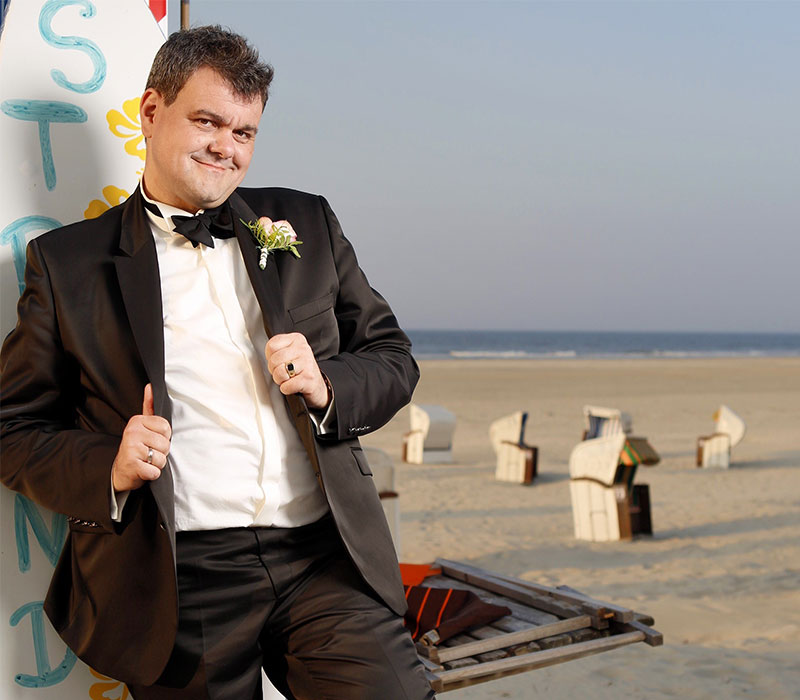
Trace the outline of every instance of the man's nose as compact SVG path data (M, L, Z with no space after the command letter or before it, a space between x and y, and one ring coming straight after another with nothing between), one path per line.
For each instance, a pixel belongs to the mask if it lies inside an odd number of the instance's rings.
M232 133L224 129L216 130L215 135L209 146L210 150L221 158L228 159L233 157L235 149L235 144Z

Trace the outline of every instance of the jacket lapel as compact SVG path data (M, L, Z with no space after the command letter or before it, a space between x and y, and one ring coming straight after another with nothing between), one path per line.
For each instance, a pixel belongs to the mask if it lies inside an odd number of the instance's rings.
M154 239L143 206L142 196L137 186L136 192L125 202L122 216L119 252L114 258L117 276L126 312L139 353L153 388L154 400L154 412L171 422L171 402L166 391L164 353L163 318L160 276ZM174 499L172 475L170 469L164 469L160 478L149 484L174 543Z
M234 228L241 250L246 269L262 313L264 324L268 337L279 334L293 332L294 325L286 309L282 293L277 260L269 259L263 271L258 265L260 254L251 232L243 222L256 221L259 217L238 193L234 192L229 198L234 222ZM306 404L299 395L290 395L284 397L289 413L314 464L317 460Z
M235 233L240 246L246 269L262 313L265 328L268 336L291 332L294 327L285 307L276 260L269 258L264 271L258 265L260 254L252 234L243 222L255 221L259 218L239 194L235 192L229 197L232 213Z

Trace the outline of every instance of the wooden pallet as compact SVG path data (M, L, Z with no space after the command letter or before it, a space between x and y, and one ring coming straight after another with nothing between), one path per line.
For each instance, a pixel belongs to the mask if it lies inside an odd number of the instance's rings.
M551 587L486 571L463 563L440 559L435 564L443 573L424 580L426 586L470 590L487 602L507 606L513 614L449 639L438 645L435 632L424 636L417 644L418 655L426 669L432 688L437 692L443 692L607 651L640 641L654 647L663 644L663 635L650 627L654 622L651 618L620 606L596 600L566 586Z

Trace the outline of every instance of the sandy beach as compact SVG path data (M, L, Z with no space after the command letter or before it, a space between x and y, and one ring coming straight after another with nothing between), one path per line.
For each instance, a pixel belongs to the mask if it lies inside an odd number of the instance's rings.
M408 428L408 408L363 443L387 451L395 460L397 489L400 495L402 560L425 563L439 557L461 560L492 570L547 584L567 584L588 594L650 614L665 637L665 646L654 649L642 644L448 693L453 700L488 698L785 698L800 698L800 419L800 358L728 358L720 359L567 360L429 360L421 363L422 377L413 401L444 405L457 415L453 465L411 465L400 462L402 435ZM595 543L574 540L568 480L568 458L583 430L583 404L617 407L633 415L634 434L647 437L662 459L656 467L639 467L636 482L650 484L654 535L629 542ZM539 447L539 476L531 487L502 483L494 480L494 456L487 434L491 420L519 409L529 411L526 441ZM747 435L734 452L729 470L704 470L694 467L696 437L713 431L712 413L725 402L747 422Z

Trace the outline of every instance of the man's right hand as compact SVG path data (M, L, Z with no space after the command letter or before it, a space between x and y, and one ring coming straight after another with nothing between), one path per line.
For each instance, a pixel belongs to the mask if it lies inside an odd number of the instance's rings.
M141 487L145 481L151 481L160 477L161 471L165 466L170 448L171 426L165 418L154 415L152 384L146 384L144 391L142 414L131 417L123 433L121 443L112 467L112 481L115 492L129 491ZM152 455L148 463L148 455L152 448Z

